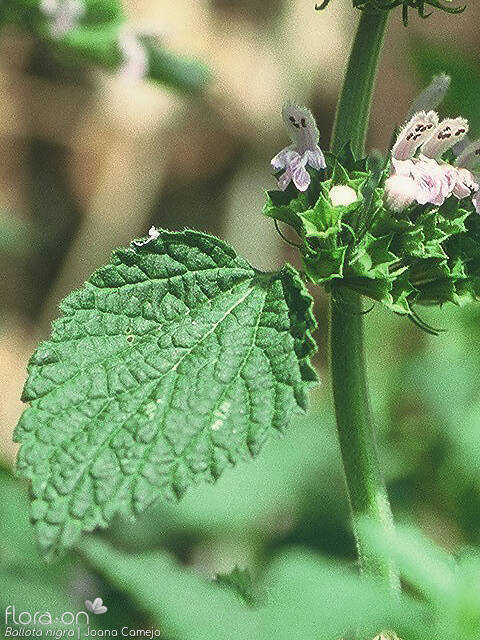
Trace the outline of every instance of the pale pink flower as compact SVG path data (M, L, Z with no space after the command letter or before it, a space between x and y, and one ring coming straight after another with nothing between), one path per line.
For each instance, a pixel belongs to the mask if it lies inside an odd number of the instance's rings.
M453 193L457 198L462 199L470 196L478 191L480 186L476 180L474 176L468 169L462 168L455 168L457 176L455 186L453 190Z
M440 206L452 195L460 199L472 196L475 208L480 210L479 181L469 169L480 163L480 141L468 145L457 159L454 166L441 160L443 154L464 139L469 129L467 121L463 118L445 119L439 123L437 114L432 111L427 113L423 111L414 115L401 131L392 150L391 167L391 176L385 183L385 200L392 210L400 211L411 205L415 201L420 205L429 204Z
M405 161L413 158L417 150L430 136L438 124L438 115L433 111L426 112L422 111L414 115L404 126L400 132L394 145L392 151L392 158L401 161Z
M441 205L451 193L455 185L456 171L453 176L434 160L422 156L408 160L398 160L392 157L392 175L386 182L386 201L392 209L398 212L409 206L415 201L419 204L430 204Z
M465 137L469 129L467 120L459 117L454 119L446 119L440 122L435 129L430 137L422 144L421 153L428 158L437 159L441 157L444 153Z
M398 213L406 209L416 201L417 190L417 186L413 178L405 175L393 174L385 181L385 201L388 207L395 212Z
M118 70L118 74L123 77L130 80L141 80L148 74L149 66L149 61L148 54L145 47L140 41L137 33L130 28L125 28L120 33L118 40L119 46L122 53L123 61Z
M276 171L285 171L278 179L278 185L281 190L285 190L292 180L298 191L306 191L310 184L311 178L306 168L307 164L317 170L326 168L325 158L318 144L319 138L319 132L312 113L307 108L298 106L288 101L282 108L282 116L293 144L280 151L271 161L272 168Z
M413 163L412 172L412 177L416 184L417 189L416 200L419 204L432 204L440 206L451 193L454 184L448 179L446 174L438 163L434 160L427 158L422 158Z

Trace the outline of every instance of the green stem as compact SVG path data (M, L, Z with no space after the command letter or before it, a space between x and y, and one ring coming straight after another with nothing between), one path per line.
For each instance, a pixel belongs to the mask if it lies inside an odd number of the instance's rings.
M381 474L367 385L363 333L362 301L360 296L342 290L341 303L332 296L330 322L330 358L333 392L339 438L360 564L362 572L383 579L393 590L399 587L398 575L394 567L386 561L380 560L364 538L358 524L362 517L369 516L387 533L393 530L393 520L384 481ZM337 111L331 151L338 152L349 140L355 155L363 155L373 89L377 73L379 56L387 23L388 13L384 11L375 14L363 12L358 27L348 65L344 84Z
M358 156L363 155L374 85L377 75L379 56L382 46L388 18L388 12L368 13L363 10L358 26L347 67L341 95L338 103L331 145L331 150L337 154L348 141L351 145L353 153Z

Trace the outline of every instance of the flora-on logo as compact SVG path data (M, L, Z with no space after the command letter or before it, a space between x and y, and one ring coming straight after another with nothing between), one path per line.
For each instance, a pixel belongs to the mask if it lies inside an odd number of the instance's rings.
M96 597L93 602L89 600L85 600L85 606L87 610L95 614L101 614L105 613L108 609L103 603L102 598Z

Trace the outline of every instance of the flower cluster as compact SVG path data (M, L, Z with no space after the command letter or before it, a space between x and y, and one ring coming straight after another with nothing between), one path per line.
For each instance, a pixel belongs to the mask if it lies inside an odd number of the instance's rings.
M321 151L318 145L319 131L310 110L288 102L281 112L292 143L273 158L272 163L280 190L268 192L263 214L293 228L301 241L299 248L306 277L315 284L321 284L337 299L341 299L343 290L351 290L380 302L393 311L408 316L420 325L415 307L420 304L442 304L448 301L460 304L480 298L480 177L474 172L480 157L480 141L464 145L469 124L462 117L440 121L432 106L440 101L448 88L449 78L438 76L419 98L425 109L413 115L400 131L388 158L378 154L362 159L355 158L348 144L338 155Z
M437 114L433 111L415 113L400 132L391 153L391 175L385 183L385 197L387 205L395 212L401 212L415 202L421 205L430 204L440 206L451 196L461 199L472 196L476 210L480 213L480 193L478 180L471 170L474 166L480 152L480 141L473 143L457 158L454 165L442 160L442 156L463 139L468 131L468 122L462 118L446 119L440 122Z

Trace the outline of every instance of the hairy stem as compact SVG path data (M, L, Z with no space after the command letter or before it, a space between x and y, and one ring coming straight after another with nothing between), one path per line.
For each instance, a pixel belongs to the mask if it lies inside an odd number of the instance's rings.
M330 356L333 392L339 438L361 571L381 579L393 589L399 588L398 572L388 562L379 560L364 538L357 524L362 517L367 516L376 521L386 533L393 529L393 520L386 490L380 469L373 421L368 393L363 335L362 301L360 296L342 291L341 302L335 300L335 291L332 297L330 315ZM376 13L362 13L347 69L342 94L339 101L332 143L332 151L337 152L349 141L356 156L363 154L372 96L376 77L379 57L387 22L388 15L386 11Z
M339 152L346 143L350 142L354 154L359 156L363 154L369 118L374 85L377 75L379 56L382 46L388 18L388 12L369 13L363 10L358 26L347 67L341 95L338 103L332 139L331 149L335 153Z

